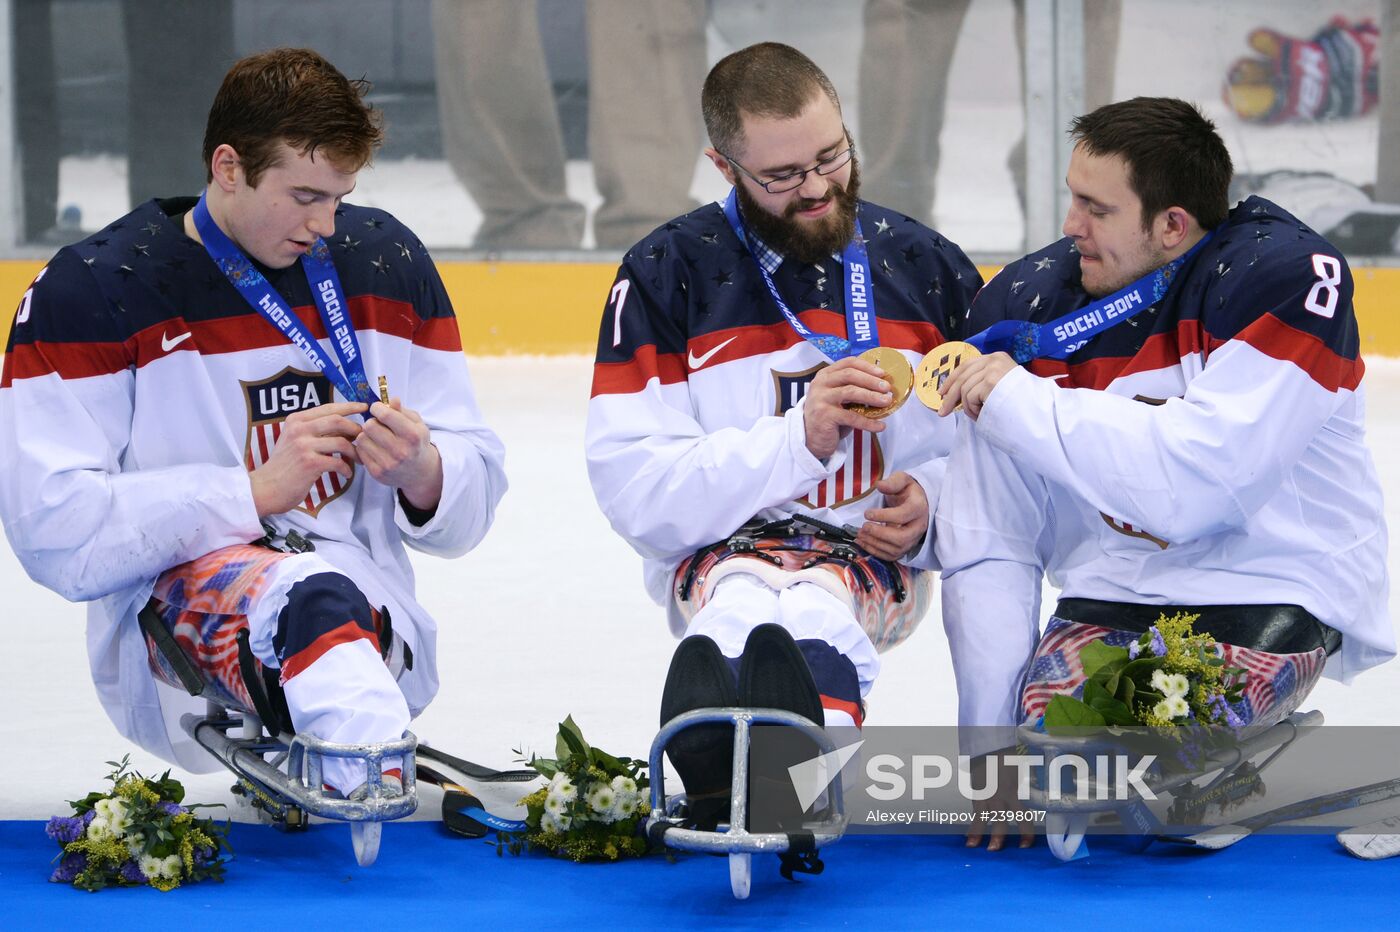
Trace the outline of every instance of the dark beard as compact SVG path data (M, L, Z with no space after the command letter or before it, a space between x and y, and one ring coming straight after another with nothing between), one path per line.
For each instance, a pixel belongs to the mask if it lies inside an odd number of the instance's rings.
M822 202L804 199L787 204L783 216L777 216L760 205L743 184L737 186L738 199L745 222L757 237L784 257L808 264L819 263L840 252L854 235L859 187L859 169L853 157L849 181L845 188L832 184L827 196L835 200L834 209L816 225L793 219L797 211L813 207Z

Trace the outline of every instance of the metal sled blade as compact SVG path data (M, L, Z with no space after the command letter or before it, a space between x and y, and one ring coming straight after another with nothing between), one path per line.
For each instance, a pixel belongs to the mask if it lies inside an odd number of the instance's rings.
M540 774L532 769L497 770L462 759L430 746L420 743L417 749L418 756L446 766L475 781L485 783L508 782L529 782L540 778Z
M1379 860L1393 857L1400 853L1400 814L1348 830L1337 835L1337 839L1350 854L1365 860Z
M1158 835L1157 840L1209 850L1221 850L1237 843L1252 833L1252 829L1236 824L1214 827L1208 831L1189 835Z
M1389 800L1400 796L1400 778L1397 778L1307 799L1253 816L1234 824L1216 827L1187 836L1162 836L1162 840L1186 844L1211 850L1217 850L1228 847L1254 832L1272 825L1299 820Z

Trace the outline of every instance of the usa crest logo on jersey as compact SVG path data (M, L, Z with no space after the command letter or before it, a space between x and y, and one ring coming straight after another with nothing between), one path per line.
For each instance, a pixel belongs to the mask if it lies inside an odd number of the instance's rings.
M853 430L841 442L846 455L845 462L833 475L823 480L805 497L797 501L812 508L836 508L858 500L870 494L883 475L883 456L877 437L870 432ZM802 372L789 373L772 370L777 401L775 414L780 416L793 407L804 397L814 377L827 364L822 364Z
M283 423L289 414L333 401L332 389L328 378L322 374L299 371L288 367L270 378L259 382L240 382L244 389L248 407L249 421L245 454L245 466L250 472L267 462L280 435ZM326 504L342 495L353 480L354 464L351 464L352 476L348 479L331 470L318 477L304 501L296 507L314 517Z

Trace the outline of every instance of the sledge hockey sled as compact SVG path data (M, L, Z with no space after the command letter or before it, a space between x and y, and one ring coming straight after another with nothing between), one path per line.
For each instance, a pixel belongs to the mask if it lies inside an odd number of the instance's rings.
M417 808L415 736L407 731L398 741L353 745L328 742L306 735L270 731L256 714L227 710L211 701L206 715L185 714L180 722L185 731L239 779L232 791L254 810L285 830L305 830L309 815L349 823L356 861L362 866L372 865L377 858L383 822L411 815ZM363 761L367 769L364 798L345 798L326 788L322 776L325 759L330 757ZM391 796L385 793L383 766L384 758L401 758L402 792Z
M678 715L663 725L650 748L649 765L652 810L647 821L647 834L652 843L680 850L727 855L731 889L735 899L747 899L751 889L753 854L771 853L784 856L782 874L790 879L793 871L818 873L822 870L815 851L842 838L847 824L838 772L826 790L826 803L810 820L805 817L799 831L750 831L750 760L751 730L753 725L779 725L797 729L814 744L814 754L829 755L837 751L828 733L810 720L789 711L774 708L700 708ZM672 738L691 726L716 723L734 726L732 778L729 815L713 831L696 827L688 817L689 802L683 792L666 799L663 755Z
M1400 796L1400 778L1318 796L1227 823L1207 825L1185 834L1180 827L1195 820L1221 798L1246 792L1258 784L1259 775L1307 731L1323 723L1321 712L1296 713L1255 735L1212 751L1192 770L1164 770L1155 766L1142 772L1141 781L1156 797L1169 797L1172 802L1166 825L1130 786L1128 798L1114 794L1124 788L1119 773L1107 776L1117 787L1096 784L1103 775L1096 774L1070 794L1051 794L1043 778L1030 781L1029 805L1046 811L1045 830L1050 851L1061 861L1076 857L1093 819L1113 820L1147 838L1209 850L1221 850L1268 826L1376 803ZM1034 726L1022 725L1018 731L1019 740L1033 754L1043 755L1047 763L1064 754L1088 761L1103 755L1121 754L1125 746L1106 731L1085 737L1048 734ZM1386 851L1391 845L1383 838L1371 846Z

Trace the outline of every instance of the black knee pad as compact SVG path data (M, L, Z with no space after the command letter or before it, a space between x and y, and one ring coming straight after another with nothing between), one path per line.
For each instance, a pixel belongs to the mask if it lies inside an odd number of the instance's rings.
M347 576L332 571L312 575L294 584L288 592L286 604L279 614L273 641L274 651L280 663L308 648L319 638L349 623L353 623L367 633L373 644L379 644L370 605L362 592Z

